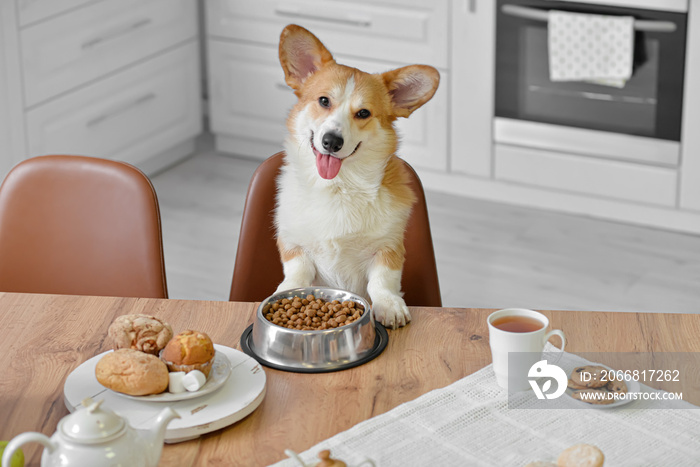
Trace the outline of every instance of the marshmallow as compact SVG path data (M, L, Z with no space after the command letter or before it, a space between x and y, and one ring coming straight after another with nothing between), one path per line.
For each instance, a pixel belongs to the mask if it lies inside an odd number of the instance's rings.
M206 382L206 376L200 370L194 370L187 373L182 379L182 383L187 391L191 391L191 392L199 390Z
M185 376L185 372L170 372L169 375L169 389L168 387L169 392L175 394L182 393L186 391L185 387L183 383L183 380Z

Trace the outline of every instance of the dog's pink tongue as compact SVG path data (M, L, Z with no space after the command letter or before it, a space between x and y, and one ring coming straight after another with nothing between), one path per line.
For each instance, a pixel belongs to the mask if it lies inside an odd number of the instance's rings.
M342 160L333 156L326 154L316 153L316 163L318 172L321 177L328 180L335 178L339 172L340 168L341 168Z

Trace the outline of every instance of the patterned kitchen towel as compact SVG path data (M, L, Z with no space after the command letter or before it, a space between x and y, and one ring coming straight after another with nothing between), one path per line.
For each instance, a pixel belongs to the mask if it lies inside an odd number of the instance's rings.
M549 61L550 81L584 81L622 88L631 76L633 68L634 36L634 18L629 16L612 16L574 13L562 11L551 10L549 14L548 33Z

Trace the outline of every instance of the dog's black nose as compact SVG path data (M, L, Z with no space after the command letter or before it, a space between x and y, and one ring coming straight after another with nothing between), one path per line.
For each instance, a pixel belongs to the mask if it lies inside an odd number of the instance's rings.
M322 138L322 145L325 150L332 152L336 152L343 148L344 141L342 136L336 133L332 132L327 132Z

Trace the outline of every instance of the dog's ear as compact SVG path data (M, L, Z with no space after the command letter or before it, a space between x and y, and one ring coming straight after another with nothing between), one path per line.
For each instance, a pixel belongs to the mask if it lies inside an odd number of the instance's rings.
M328 63L333 61L332 55L325 47L311 32L300 26L292 24L286 27L281 33L279 47L279 59L285 74L286 83L295 90L299 90L305 80L312 74Z
M401 117L408 117L411 113L419 108L431 99L438 87L440 79L439 73L435 68L425 65L411 65L382 73L382 77L391 97L395 115Z

